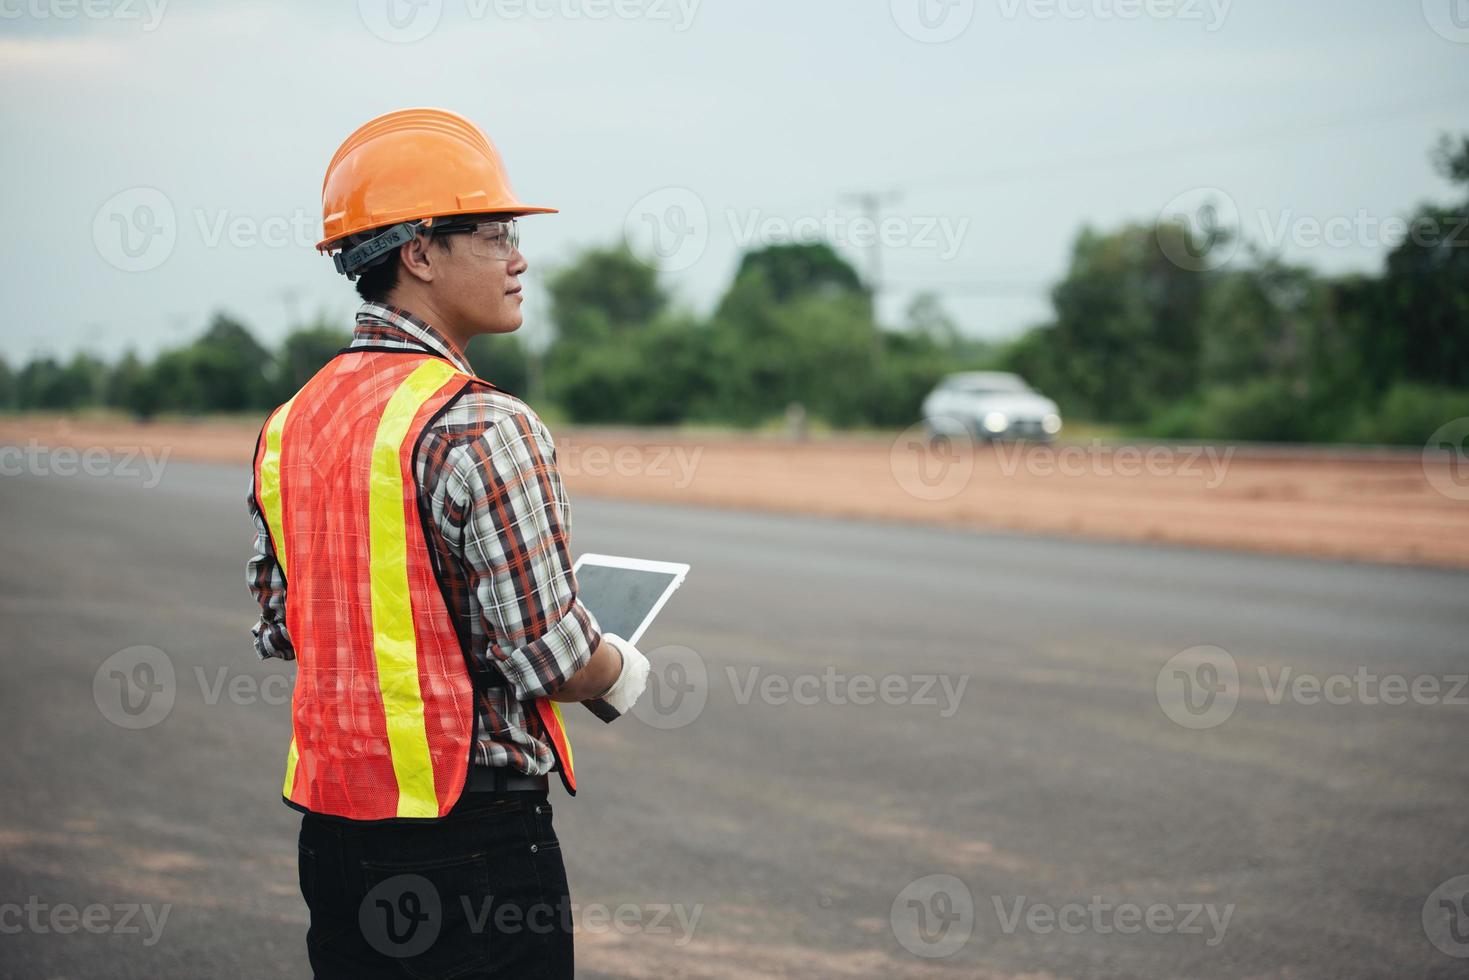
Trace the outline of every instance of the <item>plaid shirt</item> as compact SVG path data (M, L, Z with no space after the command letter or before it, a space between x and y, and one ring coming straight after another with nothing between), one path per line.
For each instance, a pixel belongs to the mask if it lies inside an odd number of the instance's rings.
M571 519L549 431L526 403L504 392L470 389L456 398L425 434L414 462L418 507L429 516L429 546L436 550L451 614L465 624L472 658L497 669L510 686L477 690L474 764L538 775L550 772L555 758L537 714L527 702L552 694L588 661L602 639L597 620L577 599L569 543ZM248 502L255 529L255 554L246 566L249 586L261 606L261 618L252 631L259 657L296 658L285 620L286 584L255 500L252 471ZM462 352L440 332L401 309L366 302L359 310L350 347L369 346L420 350L445 358L466 373L474 374Z

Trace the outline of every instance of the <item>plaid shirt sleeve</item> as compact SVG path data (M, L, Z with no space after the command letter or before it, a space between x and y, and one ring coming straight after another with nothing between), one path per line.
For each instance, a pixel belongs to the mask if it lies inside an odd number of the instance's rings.
M544 424L522 404L519 410L502 414L476 438L456 447L451 458L454 475L447 490L455 509L466 516L459 545L484 620L488 656L493 659L519 701L550 696L587 663L602 639L599 624L578 599L569 546L571 520L566 495L557 469L554 443Z
M275 555L263 516L260 511L255 497L252 471L247 501L255 532L254 553L247 563L247 580L251 591L261 608L261 616L252 631L256 653L262 659L274 657L289 660L295 660L295 651L287 631L285 619L286 583Z

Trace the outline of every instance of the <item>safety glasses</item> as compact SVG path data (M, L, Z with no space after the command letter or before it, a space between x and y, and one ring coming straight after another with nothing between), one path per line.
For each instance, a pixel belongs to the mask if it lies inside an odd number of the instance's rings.
M432 228L432 234L468 234L471 251L474 255L503 261L508 260L518 251L519 243L518 225L514 219L500 219Z

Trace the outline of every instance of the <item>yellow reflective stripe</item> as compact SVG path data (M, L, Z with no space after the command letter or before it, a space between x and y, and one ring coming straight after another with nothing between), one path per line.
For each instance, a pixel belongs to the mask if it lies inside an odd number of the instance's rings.
M378 683L383 704L391 758L399 790L397 817L435 817L439 815L419 681L417 646L408 577L405 495L402 473L402 445L412 421L423 404L459 372L445 361L432 358L410 373L390 398L378 425L372 450L369 500L371 604Z
M564 763L570 773L574 774L574 757L570 737L561 711L557 702L552 700L550 704L559 726L566 757Z
M283 430L295 397L281 406L268 423L264 437L265 447L260 466L260 484L256 489L266 524L283 574L288 574L282 513L282 502L280 484L280 459ZM291 797L298 760L298 752L295 738L293 733L288 752L283 794L287 798Z
M281 406L269 421L265 434L265 450L262 457L260 471L260 484L256 489L263 512L282 572L288 574L282 514L282 502L280 486L280 460L283 429L294 401L294 397Z
M293 734L289 745L285 779L282 794L286 799L291 799L299 756L296 739Z

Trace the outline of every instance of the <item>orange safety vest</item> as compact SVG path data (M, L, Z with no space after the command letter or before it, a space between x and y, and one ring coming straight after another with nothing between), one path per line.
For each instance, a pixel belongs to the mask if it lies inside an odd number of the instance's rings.
M442 818L463 792L473 743L475 687L469 669L469 653L448 610L424 529L429 517L418 508L414 461L421 435L462 391L494 387L433 354L358 347L341 352L266 420L255 453L255 495L287 586L286 625L296 653L297 673L292 702L292 735L282 796L297 809L360 820ZM558 704L541 698L534 703L569 793L576 792L572 752Z

